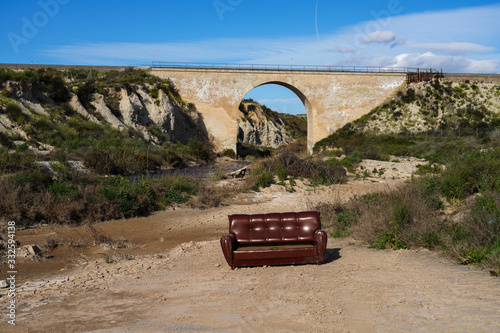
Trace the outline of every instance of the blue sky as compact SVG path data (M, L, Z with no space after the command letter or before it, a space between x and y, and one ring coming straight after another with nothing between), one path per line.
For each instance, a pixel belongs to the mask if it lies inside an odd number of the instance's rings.
M352 1L326 0L266 0L182 0L144 1L114 0L102 1L52 0L22 1L0 0L3 15L0 24L0 62L9 63L125 65L149 65L153 61L201 62L312 65L363 65L435 68L450 72L500 73L500 1L445 0L441 1L416 0ZM281 87L265 86L247 95L274 109L291 113L303 113L303 107L294 94Z

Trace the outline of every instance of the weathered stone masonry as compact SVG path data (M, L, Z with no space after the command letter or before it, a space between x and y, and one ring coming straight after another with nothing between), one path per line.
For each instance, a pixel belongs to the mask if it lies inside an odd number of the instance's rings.
M204 69L151 68L151 73L163 79L169 79L174 83L183 99L194 104L201 115L208 131L212 137L217 149L221 150L227 148L235 149L237 138L237 113L239 104L246 94L254 88L266 84L277 84L291 89L302 101L307 112L308 128L308 148L311 152L315 143L329 135L347 123L356 119L367 113L391 97L406 85L406 73L362 73L340 72L280 71Z

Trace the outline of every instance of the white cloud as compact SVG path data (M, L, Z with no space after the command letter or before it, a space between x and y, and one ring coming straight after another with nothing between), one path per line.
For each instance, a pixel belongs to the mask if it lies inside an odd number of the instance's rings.
M353 47L350 47L338 46L332 49L328 49L327 51L329 52L344 53L353 53L357 51L357 49Z
M462 55L472 53L484 53L497 51L495 47L488 47L473 43L459 42L451 42L449 43L425 43L415 44L409 45L409 47L418 49L452 55Z
M92 43L63 46L43 51L44 54L66 63L95 64L116 64L138 62L149 64L153 61L170 61L193 62L207 61L228 62L243 62L248 59L254 59L258 57L277 57L281 54L293 54L299 51L303 47L301 41L261 39L214 39L210 40L182 42L178 43Z
M468 59L463 57L453 56L446 56L436 55L430 52L427 52L422 54L416 53L407 54L407 53L400 54L394 57L384 57L374 60L372 64L378 66L405 67L412 67L442 69L446 73L458 73L462 72L469 73L500 73L500 60L496 59L484 60L480 60Z
M386 44L391 42L395 42L397 38L397 36L391 31L377 31L365 36L362 40L362 44L377 43Z

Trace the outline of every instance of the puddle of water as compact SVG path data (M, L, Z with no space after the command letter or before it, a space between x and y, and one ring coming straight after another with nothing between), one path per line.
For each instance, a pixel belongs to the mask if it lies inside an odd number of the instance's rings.
M149 216L124 220L116 220L92 225L100 234L111 238L110 242L93 246L88 226L67 227L63 226L43 226L37 229L18 230L17 237L22 246L35 244L43 250L41 259L35 260L20 257L16 259L17 272L16 281L20 283L37 278L47 277L65 270L71 270L79 264L93 260L105 260L106 255L117 260L146 254L165 253L184 242L209 240L218 238L225 231L216 225L204 224L200 226L192 224L185 226L176 224L174 220L187 212L168 211L168 214L156 213ZM50 251L45 247L49 237L63 243ZM0 264L0 281L7 277L7 262L5 258ZM81 242L90 241L87 247L66 246L73 241ZM196 210L189 213L196 216Z
M171 176L177 174L198 178L206 178L218 171L220 169L224 170L224 173L228 173L233 172L246 166L250 166L252 162L242 161L233 161L229 162L225 162L220 164L198 167L191 167L179 169L167 170L160 173L151 174L145 175L138 175L130 176L129 179L133 181L137 181L144 178L157 179Z

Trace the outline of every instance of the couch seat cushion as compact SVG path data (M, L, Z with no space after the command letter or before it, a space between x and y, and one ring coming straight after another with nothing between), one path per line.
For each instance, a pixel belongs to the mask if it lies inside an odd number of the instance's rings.
M252 260L256 259L279 258L309 257L316 255L317 249L313 244L294 244L290 245L268 245L244 246L237 248L234 252L234 260Z

